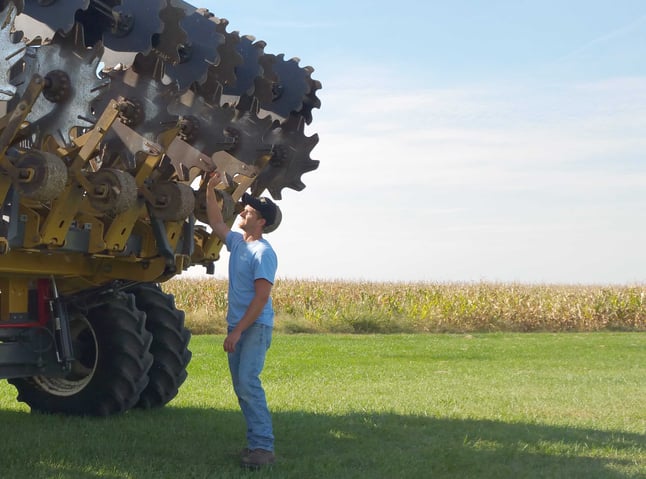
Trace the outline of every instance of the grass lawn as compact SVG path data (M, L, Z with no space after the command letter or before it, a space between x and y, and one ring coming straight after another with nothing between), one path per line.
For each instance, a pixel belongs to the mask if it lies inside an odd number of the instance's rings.
M231 390L221 336L196 336L191 343L193 356L188 379L177 398L165 408L153 411L136 411L106 419L88 419L30 414L25 406L15 401L15 390L5 381L0 381L0 424L3 443L0 449L0 477L16 479L57 478L232 478L236 477L319 478L646 478L646 333L509 334L466 335L275 335L263 378L274 417L278 463L271 470L255 472L240 471L236 454L244 445L244 423Z

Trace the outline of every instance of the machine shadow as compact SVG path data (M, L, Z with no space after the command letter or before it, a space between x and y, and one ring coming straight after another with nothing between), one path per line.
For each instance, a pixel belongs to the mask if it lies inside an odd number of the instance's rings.
M646 435L521 423L365 413L329 415L300 412L274 412L278 465L253 477L285 477L329 478L342 471L342 477L386 478L391 477L510 477L596 477L608 479L623 479L636 476L617 472L630 461L617 458L625 454L643 453L646 442ZM116 479L148 477L169 478L246 477L238 466L238 452L244 445L244 425L239 411L167 407L157 410L143 411L134 410L120 416L105 418L77 418L12 411L0 411L0 422L4 443L0 450L0 477L16 479L52 478L79 479L93 478ZM607 455L594 453L599 450L610 451Z

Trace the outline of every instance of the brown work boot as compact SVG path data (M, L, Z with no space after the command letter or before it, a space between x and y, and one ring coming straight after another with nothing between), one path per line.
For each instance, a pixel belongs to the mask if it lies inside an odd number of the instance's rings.
M268 450L260 449L255 449L250 451L247 455L242 457L241 462L241 466L248 468L256 469L274 464L275 460L275 456L273 452Z
M242 458L247 457L251 452L251 448L250 450L247 446L240 451L240 457Z

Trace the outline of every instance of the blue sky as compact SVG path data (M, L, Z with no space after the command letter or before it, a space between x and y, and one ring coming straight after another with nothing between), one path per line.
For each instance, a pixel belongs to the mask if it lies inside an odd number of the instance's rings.
M410 1L297 2L203 1L200 5L229 20L229 28L267 42L266 52L301 58L301 64L315 67L313 77L324 84L318 95L323 103L305 133L321 137L311 157L320 161L319 170L303 175L304 191L283 190L281 227L268 237L279 254L279 276L284 278L416 281L515 281L531 283L627 284L646 283L646 2L640 1ZM216 275L226 277L226 258L216 266Z

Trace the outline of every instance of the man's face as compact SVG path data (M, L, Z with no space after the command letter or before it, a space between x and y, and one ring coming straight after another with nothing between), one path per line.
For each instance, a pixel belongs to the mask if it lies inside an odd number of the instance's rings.
M263 220L262 219L258 211L252 207L248 205L246 205L239 215L241 219L239 223L239 227L245 231L249 231L255 228L259 221Z

